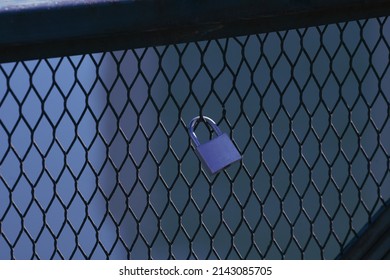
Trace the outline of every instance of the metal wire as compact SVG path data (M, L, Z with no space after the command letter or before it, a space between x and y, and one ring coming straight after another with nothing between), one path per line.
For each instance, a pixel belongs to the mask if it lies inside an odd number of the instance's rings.
M0 77L0 259L329 259L336 258L373 218L378 210L389 205L390 97L389 58L390 22L386 17L302 29L193 43L1 64ZM243 156L243 161L212 177L205 173L191 147L186 127L189 121L198 114L210 116L233 140ZM202 141L207 141L211 131L199 125L197 133Z

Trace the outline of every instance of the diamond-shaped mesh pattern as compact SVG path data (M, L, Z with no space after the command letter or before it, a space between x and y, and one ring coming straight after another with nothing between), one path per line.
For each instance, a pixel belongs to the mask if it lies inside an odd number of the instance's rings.
M1 64L0 70L0 259L11 259L331 259L337 257L371 220L377 211L388 204L390 196L389 154L390 150L390 73L388 61L390 46L390 21L388 17L288 31L176 45ZM212 178L204 172L191 146L186 127L190 120L200 114L210 116L230 135L243 156L242 164L235 164ZM196 130L202 142L210 136L209 130L202 125Z

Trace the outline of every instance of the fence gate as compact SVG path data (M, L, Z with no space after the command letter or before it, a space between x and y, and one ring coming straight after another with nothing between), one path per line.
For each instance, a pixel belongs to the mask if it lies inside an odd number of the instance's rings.
M81 1L24 1L3 1L0 5L0 219L0 259L319 259L350 258L389 258L390 140L390 65L390 1L219 1L101 1L85 4ZM190 143L186 125L197 115L210 116L231 138L244 158L213 177L204 171ZM202 142L212 136L207 126L199 125L197 132ZM367 231L376 239L364 239Z

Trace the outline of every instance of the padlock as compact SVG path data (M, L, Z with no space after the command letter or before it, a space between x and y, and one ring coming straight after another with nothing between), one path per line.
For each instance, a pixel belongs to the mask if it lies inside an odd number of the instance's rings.
M213 175L224 169L233 163L242 159L240 154L227 134L222 132L215 122L211 118L204 116L200 117L198 116L191 120L189 127L189 133L195 149L195 151L202 164L206 170L209 174ZM205 143L201 144L198 139L194 131L197 124L202 120L209 124L213 130L217 135L209 141Z

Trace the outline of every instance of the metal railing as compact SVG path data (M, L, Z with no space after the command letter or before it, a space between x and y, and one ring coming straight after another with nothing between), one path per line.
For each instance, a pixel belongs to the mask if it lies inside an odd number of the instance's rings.
M292 1L286 6L281 2L266 5L261 1L225 1L225 5L195 1L101 1L88 5L75 1L38 1L34 6L13 6L6 1L0 8L0 26L10 26L1 30L0 105L0 259L320 259L368 257L373 255L357 253L353 246L368 228L377 232L384 249L390 245L383 237L384 227L372 226L380 215L387 215L389 206L390 94L388 57L390 49L389 1L311 1L309 6L301 1ZM202 168L190 144L187 128L189 121L196 115L209 115L229 135L244 159L215 176L209 176ZM197 133L203 142L212 135L208 128L199 126ZM387 258L389 249L381 254L374 257Z

